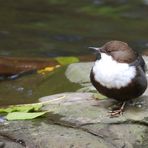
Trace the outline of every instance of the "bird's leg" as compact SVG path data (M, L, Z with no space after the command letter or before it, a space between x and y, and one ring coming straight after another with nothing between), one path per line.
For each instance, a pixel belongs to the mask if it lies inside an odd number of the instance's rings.
M126 102L123 102L121 107L117 110L110 111L111 115L110 113L110 117L116 117L122 115L123 113Z

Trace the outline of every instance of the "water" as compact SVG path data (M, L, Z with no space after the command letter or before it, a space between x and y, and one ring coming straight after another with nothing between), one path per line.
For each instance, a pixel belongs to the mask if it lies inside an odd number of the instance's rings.
M116 39L128 42L131 46L137 50L144 50L148 48L148 28L147 30L148 22L148 14L147 7L148 9L148 4L147 0L105 0L74 0L76 1L68 0L28 0L30 1L22 0L17 0L13 1L9 0L1 0L0 9L0 55L3 56L43 57L49 57L73 55L81 55L88 54L91 52L86 48L91 45L96 46L100 46L107 41L111 40Z
M112 40L121 40L129 43L135 50L139 50L141 52L148 49L148 28L147 30L148 22L148 0L74 0L76 1L68 0L14 0L1 0L0 7L0 56L36 57L50 57L76 55L86 55L92 53L87 47L92 46L100 46L106 42ZM70 84L65 78L63 68L59 72L53 73L46 76L36 75L30 75L14 80L1 81L0 86L0 104L3 105L35 102L38 98L43 96L66 91L75 91L79 86L75 84Z

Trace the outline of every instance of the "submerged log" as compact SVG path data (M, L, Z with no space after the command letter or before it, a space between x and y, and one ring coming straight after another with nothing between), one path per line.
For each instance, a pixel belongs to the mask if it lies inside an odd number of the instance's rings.
M61 64L55 59L57 58L35 58L19 57L0 57L0 76L5 77L7 77L15 75L22 75L22 74L34 71L45 68L46 67L50 67L55 66ZM78 57L80 61L89 61L94 60L94 58L93 56L89 56L85 55L87 56L80 56Z
M0 57L0 75L3 76L9 76L24 72L35 70L41 69L48 66L53 66L58 64L54 59L44 58L27 58L11 57Z

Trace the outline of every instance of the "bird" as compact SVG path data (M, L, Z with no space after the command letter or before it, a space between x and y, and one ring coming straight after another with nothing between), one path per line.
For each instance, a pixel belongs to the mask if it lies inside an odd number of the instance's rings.
M124 111L125 105L127 101L132 100L139 97L140 96L144 93L147 87L146 69L146 65L144 60L142 56L131 48L128 44L122 41L114 40L106 43L101 47L88 47L95 50L96 52L96 59L90 73L90 80L92 84L96 89L98 92L104 95L109 98L115 99L116 100L122 104L119 108L120 109L113 110L110 112L112 117L120 116Z

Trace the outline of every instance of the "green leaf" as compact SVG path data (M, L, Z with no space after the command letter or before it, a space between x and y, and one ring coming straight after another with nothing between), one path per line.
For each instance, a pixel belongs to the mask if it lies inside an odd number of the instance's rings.
M6 108L0 108L0 113L8 113L6 117L7 120L24 120L33 119L43 115L48 112L49 112L49 110L45 112L37 112L42 109L41 108L41 107L47 104L50 104L52 102L63 99L64 97L65 99L65 95L63 96L61 96L52 100L50 100L43 102L30 104L14 105L9 106ZM52 110L53 112L53 109Z
M71 64L72 63L79 62L79 59L76 57L71 57L73 56L69 57L59 57L55 58L59 64L64 65Z
M16 105L12 106L14 105L9 106L6 108L0 108L0 113L4 113L17 112L32 112L39 111L41 109L42 105L42 104L37 103L35 104L29 104L25 105L27 104L20 105Z
M45 114L47 112L37 112L33 113L19 112L11 112L13 113L8 113L8 115L6 117L7 120L24 120L33 119L41 116Z

